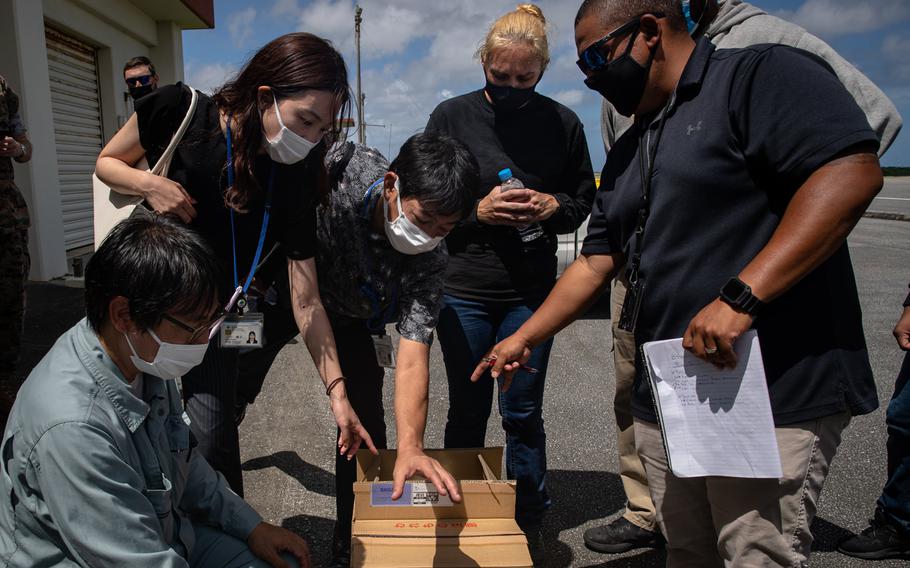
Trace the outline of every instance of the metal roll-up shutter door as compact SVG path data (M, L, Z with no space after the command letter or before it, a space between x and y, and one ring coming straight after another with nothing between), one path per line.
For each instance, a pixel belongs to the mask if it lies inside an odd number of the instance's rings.
M95 48L50 27L45 27L49 73L65 243L67 251L93 244L93 202L92 175L97 157L103 145L99 86L97 74Z

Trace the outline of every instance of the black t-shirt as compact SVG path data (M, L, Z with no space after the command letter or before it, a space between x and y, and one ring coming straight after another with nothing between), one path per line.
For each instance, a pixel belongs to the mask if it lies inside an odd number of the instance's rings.
M276 243L280 241L282 254L293 260L314 258L316 250L316 204L314 167L321 167L317 160L309 157L298 164L288 165L274 163L266 153L255 161L254 172L261 190L248 202L245 213L235 213L238 276L242 284L251 267L262 226L266 191L272 166L276 168L270 221L262 255L266 255ZM221 261L233 287L233 255L229 209L224 204L224 194L227 187L226 156L226 141L220 127L218 108L210 97L200 93L193 118L174 155L167 177L181 184L196 201L195 207L197 214L191 226L203 235ZM166 148L188 109L191 95L186 87L180 83L159 88L135 103L141 143L146 152L149 163L154 164Z
M862 112L831 70L811 54L790 47L762 45L741 49L716 51L707 40L701 40L689 61L678 86L676 103L668 115L655 162L650 215L646 224L640 273L644 286L644 298L635 334L636 344L681 337L694 315L718 297L720 288L741 270L767 245L795 192L814 171L845 150L875 151L878 143ZM848 248L845 244L809 275L765 308L753 325L759 335L775 421L779 425L800 422L850 409L855 415L875 410L878 401L864 338L860 306ZM635 240L634 231L641 200L639 144L654 144L657 120L633 128L621 137L608 156L582 254L629 253ZM656 421L648 382L644 380L639 349L632 413L643 420Z
M495 302L538 301L547 294L555 281L557 235L576 230L590 213L595 187L592 168L582 124L570 109L537 93L525 108L512 112L495 112L481 89L443 102L432 113L425 130L446 134L460 140L470 148L480 165L480 182L474 194L479 201L500 183L498 172L506 167L529 188L554 195L560 204L558 211L541 224L546 235L528 244L522 243L517 230L511 227L485 225L477 221L476 212L448 236L446 241L450 257L446 278L446 293L462 298Z

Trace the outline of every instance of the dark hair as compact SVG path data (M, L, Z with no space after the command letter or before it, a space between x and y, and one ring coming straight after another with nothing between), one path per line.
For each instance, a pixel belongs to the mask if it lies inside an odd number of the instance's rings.
M200 319L208 316L214 300L223 302L225 298L223 271L213 251L198 233L171 216L150 216L127 219L117 224L101 244L88 263L85 272L85 306L89 323L96 332L100 332L107 317L110 301L117 296L128 298L130 317L137 325L146 329L156 326L166 312Z
M618 25L631 20L643 14L659 12L663 13L674 29L687 30L686 22L682 12L681 0L584 0L577 13L575 20L576 27L583 18L595 13L604 25Z
M262 86L270 87L277 98L296 96L308 90L325 90L334 94L342 119L350 115L350 92L345 64L341 55L328 41L308 33L298 32L283 35L271 41L254 54L234 78L218 89L212 97L220 110L236 120L233 137L235 152L234 164L236 175L234 187L228 187L225 197L226 205L241 212L254 194L262 190L255 178L253 168L257 154L262 149L263 137L258 89ZM333 121L333 128L310 153L305 162L315 175L317 193L323 202L329 192L329 183L324 164L325 153L339 137L341 121Z
M467 217L473 209L475 200L474 193L479 184L479 169L477 161L466 145L452 137L438 134L422 133L410 137L403 144L398 155L389 166L389 170L399 175L401 198L412 197L433 208L436 214L445 215L460 214L462 218Z
M138 56L132 58L125 63L123 70L123 75L128 70L136 67L143 66L148 66L150 74L153 76L157 75L156 70L154 65L148 57L142 56Z

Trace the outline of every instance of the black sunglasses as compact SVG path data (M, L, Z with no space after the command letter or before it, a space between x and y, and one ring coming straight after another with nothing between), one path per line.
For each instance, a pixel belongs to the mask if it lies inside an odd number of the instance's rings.
M207 335L213 327L218 323L225 314L224 310L219 310L208 323L202 325L196 328L194 328L166 313L162 315L162 318L183 330L191 334L189 341L189 343L195 343L204 331Z
M646 14L640 14L639 16L623 24L589 46L581 53L579 59L575 62L583 73L587 73L591 71L596 71L606 66L609 62L601 51L602 46L607 42L615 38L620 37L634 30L637 30L640 25L640 18ZM663 13L659 12L650 13L657 18L661 18L665 17Z
M151 82L154 76L150 75L143 75L130 78L125 80L128 86L134 86L137 81L143 86L148 86Z

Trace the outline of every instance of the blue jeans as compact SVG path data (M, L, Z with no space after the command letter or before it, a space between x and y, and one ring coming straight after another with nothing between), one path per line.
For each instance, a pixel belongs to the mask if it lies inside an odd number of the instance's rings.
M491 412L494 385L489 373L475 384L469 380L476 365L492 346L515 332L531 315L537 306L486 303L445 295L437 329L447 371L450 404L445 432L445 448L484 447L487 423ZM538 370L536 374L520 371L516 373L508 391L503 394L497 387L500 414L506 435L506 469L508 478L517 481L516 519L523 528L533 528L540 525L544 512L551 505L546 489L546 438L542 414L542 406L546 372L552 343L552 339L535 348L527 365Z
M878 502L878 506L890 524L896 528L906 537L910 537L910 383L910 352L905 357L897 380L894 394L887 408L886 421L888 433L887 445L888 461L888 478Z

